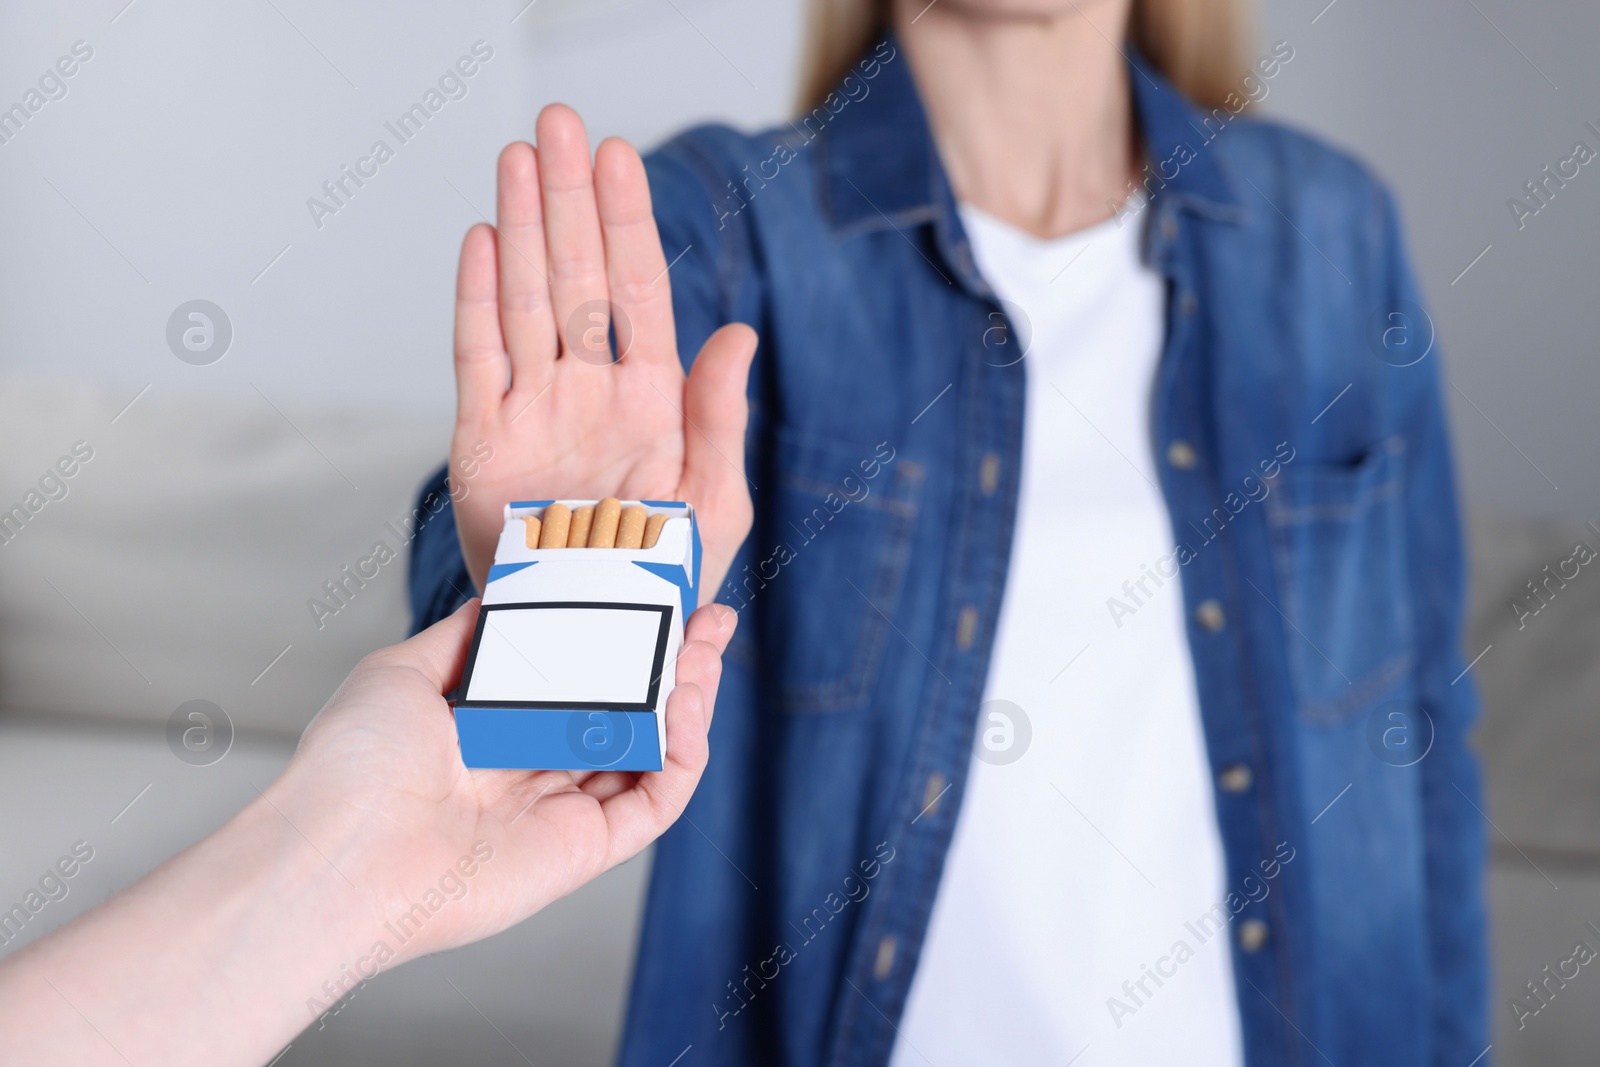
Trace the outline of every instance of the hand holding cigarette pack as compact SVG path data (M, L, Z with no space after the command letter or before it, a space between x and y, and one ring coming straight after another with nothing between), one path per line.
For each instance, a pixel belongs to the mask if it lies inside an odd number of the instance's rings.
M455 703L458 736L465 766L485 768L660 771L666 745L665 710L687 621L698 602L701 543L693 507L683 502L596 500L511 502L483 594L481 611Z

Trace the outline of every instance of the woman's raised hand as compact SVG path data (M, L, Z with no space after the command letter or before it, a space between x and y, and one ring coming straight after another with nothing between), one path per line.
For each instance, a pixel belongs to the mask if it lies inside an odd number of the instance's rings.
M704 343L687 377L678 358L667 262L656 227L643 163L633 147L614 137L601 143L591 167L586 131L578 114L563 105L550 105L538 116L537 147L515 142L501 153L498 169L497 227L475 225L463 241L458 274L454 347L458 402L450 468L453 481L476 467L468 488L454 493L457 528L470 575L482 589L502 524L502 506L509 500L565 497L685 500L697 509L703 542L702 603L714 596L751 525L752 511L744 470L745 388L757 335L741 323L724 326ZM616 359L608 338L615 319Z

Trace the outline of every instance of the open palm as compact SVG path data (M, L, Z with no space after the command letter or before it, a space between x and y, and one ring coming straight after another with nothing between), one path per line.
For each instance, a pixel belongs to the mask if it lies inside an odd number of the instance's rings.
M677 350L667 264L655 225L644 167L635 149L614 137L601 143L591 168L586 132L576 112L553 104L538 117L538 148L516 142L501 152L498 171L497 227L475 226L463 241L457 284L455 346L458 410L452 446L451 474L478 467L466 492L456 492L457 527L469 572L481 590L502 524L502 507L508 500L564 497L686 500L696 506L703 539L702 604L712 598L751 525L751 505L743 468L747 376L757 338L746 325L727 325L707 340L686 377ZM487 443L493 459L474 464Z
M637 773L467 769L463 766L445 693L459 681L478 610L476 601L402 644L366 656L307 730L286 774L266 794L297 825L320 826L331 812L343 812L351 833L318 833L322 847L374 915L372 936L382 936L382 921L396 922L466 856L480 861L461 899L439 909L400 953L402 959L472 941L504 929L642 850L676 820L688 801L708 759L707 732L720 677L720 657L738 622L735 611L722 605L710 605L692 614L666 710L667 748L662 771Z

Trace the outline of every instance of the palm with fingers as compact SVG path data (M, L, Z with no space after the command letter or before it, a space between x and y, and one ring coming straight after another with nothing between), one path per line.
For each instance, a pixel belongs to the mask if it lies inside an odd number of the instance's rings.
M387 919L403 914L481 841L493 848L492 859L475 875L468 903L439 911L401 953L405 958L475 940L502 930L640 851L675 821L686 805L709 758L707 732L721 675L721 657L738 619L726 605L710 605L692 614L666 709L667 745L662 771L638 773L500 770L470 770L463 766L444 693L459 681L478 608L471 603L408 641L366 657L306 731L290 769L266 794L275 808L296 826L322 827L330 812L348 813L353 844L339 846L340 834L315 833L340 872L366 896L376 914Z
M465 470L485 442L494 450L455 505L458 531L469 572L481 589L502 523L501 506L510 499L559 498L685 499L696 507L703 536L702 603L718 588L751 524L751 505L744 472L745 386L757 339L746 325L726 325L705 342L686 377L677 350L667 264L656 227L644 167L633 148L617 138L602 142L591 167L586 134L577 113L553 104L537 120L538 149L520 142L506 147L498 163L497 227L475 226L463 242L457 285L455 351L458 403L451 471ZM614 319L619 349L615 360L606 338Z

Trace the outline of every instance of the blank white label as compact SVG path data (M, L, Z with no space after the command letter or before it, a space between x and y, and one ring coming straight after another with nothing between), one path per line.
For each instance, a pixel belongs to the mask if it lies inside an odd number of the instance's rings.
M468 701L533 701L643 704L648 698L661 620L660 612L600 607L556 608L502 608L488 611L466 695Z

